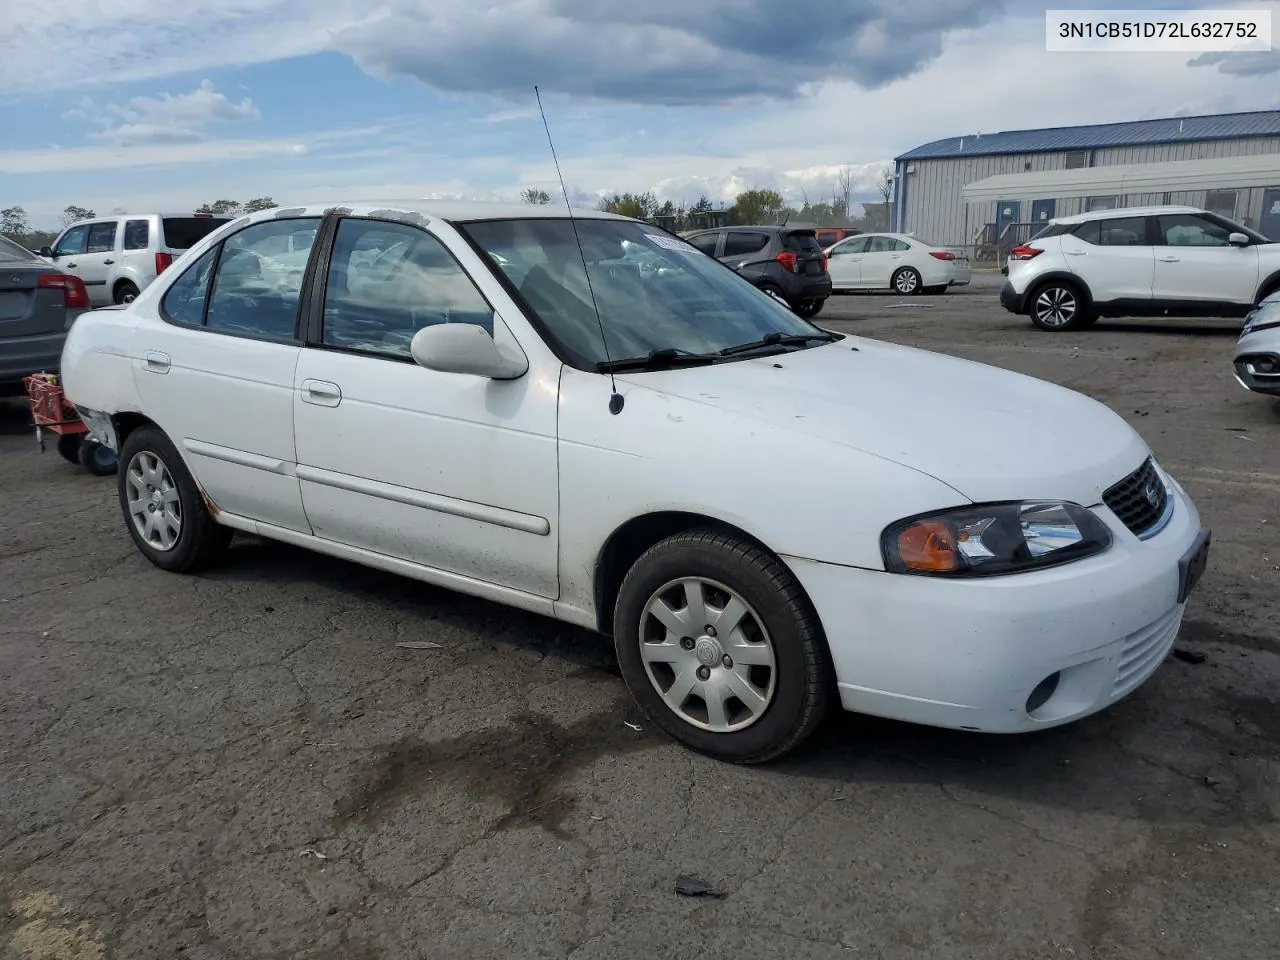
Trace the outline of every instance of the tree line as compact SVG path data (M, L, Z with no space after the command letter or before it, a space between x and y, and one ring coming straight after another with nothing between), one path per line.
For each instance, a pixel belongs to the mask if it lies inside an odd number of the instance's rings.
M37 230L32 227L28 214L22 206L0 207L0 236L4 236L31 250L38 250L53 243L60 231ZM244 201L222 199L205 203L196 208L196 212L217 215L236 215L254 212L278 206L271 197L260 197ZM95 219L99 216L95 210L73 204L65 207L60 217L63 229L79 221ZM127 215L128 211L118 206L106 215L113 216Z
M670 200L659 202L652 191L614 193L601 199L597 205L600 210L624 216L655 222L675 232L707 226L713 222L726 225L772 224L794 222L824 226L851 226L864 230L887 230L889 226L889 204L892 194L892 173L886 167L876 183L881 202L865 205L862 217L852 217L854 182L853 169L847 166L840 169L830 199L811 199L803 190L800 204L789 204L780 192L772 189L751 188L738 194L732 204L716 206L704 194L692 204L677 204ZM550 204L552 196L544 189L530 187L522 191L521 202L534 205Z

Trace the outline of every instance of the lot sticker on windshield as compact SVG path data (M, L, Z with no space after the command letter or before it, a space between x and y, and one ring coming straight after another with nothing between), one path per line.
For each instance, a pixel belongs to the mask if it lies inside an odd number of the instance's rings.
M645 238L661 248L683 253L702 253L697 248L677 238L658 235L644 234Z

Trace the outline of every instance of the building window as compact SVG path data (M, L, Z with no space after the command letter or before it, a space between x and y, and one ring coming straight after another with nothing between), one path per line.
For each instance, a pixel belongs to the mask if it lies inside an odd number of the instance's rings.
M1086 203L1086 212L1115 209L1119 206L1118 198L1114 196L1096 196L1087 198Z
M1065 159L1065 169L1077 169L1089 166L1089 156L1087 151L1074 151L1066 154Z
M1206 192L1205 209L1229 219L1234 219L1237 199L1237 190L1211 190Z

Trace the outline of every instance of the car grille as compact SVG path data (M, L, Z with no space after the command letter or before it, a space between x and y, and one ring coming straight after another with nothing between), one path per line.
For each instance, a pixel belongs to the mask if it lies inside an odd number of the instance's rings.
M1157 525L1163 516L1168 501L1168 492L1157 471L1153 460L1149 457L1139 468L1104 492L1103 501L1116 515L1127 528L1137 536L1141 536Z

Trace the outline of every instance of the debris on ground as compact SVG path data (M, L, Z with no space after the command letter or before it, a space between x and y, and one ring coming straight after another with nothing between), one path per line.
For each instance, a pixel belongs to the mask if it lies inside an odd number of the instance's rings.
M395 644L398 648L418 650L442 649L442 645L427 641L402 641Z
M722 892L715 890L702 878L696 875L687 874L678 876L675 883L675 892L681 896L692 897L708 897L719 898L725 896Z
M321 861L329 860L328 856L314 849L308 848L300 852L299 856L304 857L309 856Z
M1202 664L1207 658L1204 653L1186 648L1175 648L1174 653L1175 658L1190 664Z
M1208 776L1203 778L1205 786L1212 787L1217 786L1222 782L1219 778Z
M629 728L637 732L643 731L641 726L632 723L624 721L625 725Z

